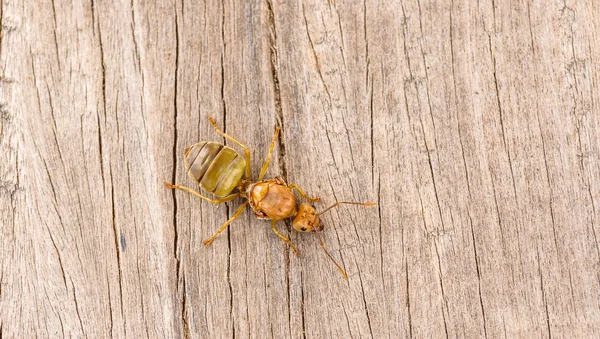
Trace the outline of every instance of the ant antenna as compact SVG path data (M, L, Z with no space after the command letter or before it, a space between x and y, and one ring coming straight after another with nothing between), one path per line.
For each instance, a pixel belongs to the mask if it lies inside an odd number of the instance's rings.
M319 233L322 232L315 229L318 238L320 243L320 245L326 254L331 260L338 268L346 281L348 279L347 275L344 269L336 262L332 256L326 249L323 241ZM336 202L336 203L317 214L317 215L321 215L330 210L340 205L341 204L352 204L366 206L373 206L377 204L374 202L368 202L364 203L358 202Z
M364 203L360 202L336 202L336 203L322 211L323 212L318 213L318 215L321 215L335 207L339 206L341 204L352 204L366 206L375 206L376 204L376 202L368 202Z
M314 233L316 233L320 243L320 245L326 254L331 260L338 268L343 276L344 280L349 280L345 271L334 259L328 251L327 251L320 235L320 231L318 231Z

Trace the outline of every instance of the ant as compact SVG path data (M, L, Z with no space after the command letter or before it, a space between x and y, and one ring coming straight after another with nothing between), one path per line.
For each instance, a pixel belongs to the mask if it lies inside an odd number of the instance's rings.
M302 197L312 202L320 201L320 197L312 198L306 195L301 188L294 184L289 185L280 177L265 180L263 178L270 164L273 150L281 129L277 125L266 158L257 180L251 180L250 157L249 148L234 138L219 129L212 117L209 121L218 134L240 146L244 150L245 159L233 149L220 143L204 141L184 149L184 162L187 174L204 190L215 195L218 199L211 199L188 187L165 183L167 188L178 189L188 192L213 204L220 204L241 197L247 199L226 222L208 239L204 241L204 245L208 245L236 219L242 214L248 204L257 218L271 220L271 227L273 232L292 248L296 255L300 254L292 242L277 230L276 225L277 221L294 217L292 225L295 230L301 232L314 232L318 235L321 247L338 268L347 281L347 276L344 270L333 258L325 248L324 244L319 234L323 229L318 216L341 204L353 204L365 206L375 206L375 202L337 202L320 213L311 204L303 203L297 208L293 190L297 191ZM236 193L231 193L234 189L238 189ZM245 172L245 179L241 178Z

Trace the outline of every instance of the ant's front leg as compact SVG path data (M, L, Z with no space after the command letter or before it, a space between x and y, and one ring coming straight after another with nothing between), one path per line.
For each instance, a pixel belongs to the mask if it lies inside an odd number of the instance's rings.
M312 198L308 196L303 192L301 188L294 184L290 184L292 185L288 185L289 190L296 189L301 196L308 200L312 202L316 202L320 200L320 197Z

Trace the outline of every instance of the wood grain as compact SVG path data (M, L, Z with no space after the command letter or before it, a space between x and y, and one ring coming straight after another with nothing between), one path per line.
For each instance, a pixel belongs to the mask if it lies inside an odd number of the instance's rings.
M600 336L600 212L599 5L592 1L541 2L461 1L205 1L93 1L87 2L5 0L1 2L0 63L0 338L66 337L87 338L360 338L521 337L593 338ZM193 185L182 167L183 148L202 140L224 141L207 123L211 115L223 129L251 147L253 175L257 177L276 124L283 129L267 177L279 176L322 198L319 210L337 200L378 201L377 207L342 206L324 216L324 240L333 256L345 266L350 280L344 281L310 234L294 234L288 222L278 224L303 253L297 258L264 222L247 212L208 247L201 244L239 207L241 200L215 207L183 192L164 189L164 181Z

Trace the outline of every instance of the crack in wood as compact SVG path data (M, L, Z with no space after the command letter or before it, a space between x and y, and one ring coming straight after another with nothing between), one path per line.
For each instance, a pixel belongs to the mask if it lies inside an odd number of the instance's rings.
M119 246L118 242L118 227L116 221L115 191L115 187L113 179L112 170L112 166L109 166L109 172L111 188L111 206L112 228L114 236L114 245L117 261L118 284L122 321L123 319L123 328L126 335L126 319L124 311L123 293L122 280L122 266Z

